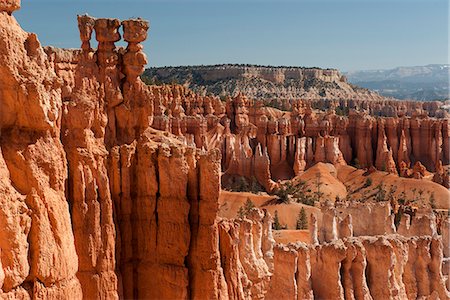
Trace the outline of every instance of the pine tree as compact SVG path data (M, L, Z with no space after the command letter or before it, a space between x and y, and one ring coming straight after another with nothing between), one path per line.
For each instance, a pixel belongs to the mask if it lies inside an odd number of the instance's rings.
M432 209L436 209L435 197L434 192L432 192L429 199L430 204Z
M316 187L316 191L314 193L316 200L316 201L321 202L322 198L322 197L324 194L320 189L322 185L321 179L321 175L322 176L320 172L319 172L317 173L316 174L316 182L315 180Z
M282 227L279 221L277 209L276 211L275 209L273 224L272 226L274 230L281 230L282 228Z
M255 207L254 203L253 203L249 197L247 197L247 199L244 205L244 209L247 214L251 209Z
M240 207L237 214L238 218L242 219L243 218L248 215L249 212L255 207L254 203L249 199L251 198L247 198L246 202Z
M239 219L243 219L244 218L246 214L245 213L244 208L245 207L241 206L238 211L237 215Z
M308 226L306 212L304 208L302 207L300 211L297 219L296 228L297 230L301 230L308 229Z

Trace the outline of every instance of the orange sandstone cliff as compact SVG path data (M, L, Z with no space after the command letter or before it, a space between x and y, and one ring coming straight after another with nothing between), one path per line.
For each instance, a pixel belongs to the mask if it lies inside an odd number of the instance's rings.
M146 38L149 24L143 20L95 19L85 15L77 17L82 45L78 51L42 47L35 34L24 32L11 14L20 7L20 0L6 0L0 4L0 299L275 299L324 299L449 298L442 269L443 257L449 255L441 236L432 234L402 236L383 231L371 236L353 236L350 230L327 243L276 245L272 234L272 220L267 211L254 209L242 220L218 218L221 171L224 165L245 174L261 170L258 180L269 189L273 183L270 173L279 170L273 166L289 159L296 173L314 160L345 164L346 152L340 150L341 139L325 134L315 134L294 144L282 135L291 128L284 121L266 126L273 135L263 136L250 121L244 98L228 102L228 109L212 98L196 98L202 105L195 102L187 109L181 105L181 87L148 87L139 78L147 61L140 44ZM390 136L388 132L381 137L379 156L393 159L388 166L394 171L396 152L387 147ZM127 48L116 48L115 44L121 37L118 30L122 26ZM363 139L372 137L363 128L356 133ZM99 44L96 50L90 45L93 31ZM439 160L442 154L433 152L429 163ZM443 237L449 228L446 222L441 228ZM440 137L440 131L434 130L432 141ZM417 157L425 155L429 149L418 150ZM252 136L262 140L254 146ZM400 145L403 155L410 150ZM331 124L325 122L323 130L327 131ZM188 109L186 118L166 117L184 115ZM249 169L240 162L248 160Z

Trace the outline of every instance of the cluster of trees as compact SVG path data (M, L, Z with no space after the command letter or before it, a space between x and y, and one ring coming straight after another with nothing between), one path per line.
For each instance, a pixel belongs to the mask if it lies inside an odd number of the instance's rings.
M280 100L274 99L275 100L268 101L264 103L265 106L275 108L284 111L292 111L292 107L290 103L286 101L287 102L284 102Z
M242 219L246 217L249 213L255 206L253 202L252 202L250 198L247 198L246 202L240 207L237 214L238 216L238 218Z
M314 206L315 202L320 202L325 194L321 190L322 183L321 180L321 174L317 172L314 182L315 187L314 190L309 189L305 181L301 180L295 183L295 184L291 181L287 181L279 185L279 188L274 191L274 195L276 195L279 202L287 204L292 201L303 204L307 205Z
M141 80L147 85L163 85L164 83L160 81L160 80L155 77L151 77L146 75L141 75Z
M250 198L247 198L246 202L240 207L236 216L240 219L247 217L251 210L256 207L254 203L252 202ZM308 229L308 222L305 209L302 207L297 217L296 224L296 229L299 230L303 230ZM275 209L273 220L272 227L275 230L280 230L287 229L287 225L286 224L282 225L280 222L277 209L276 211Z
M424 203L426 199L424 190L414 188L411 190L412 196L408 197L404 190L400 193L396 193L397 189L397 186L391 186L388 191L384 185L381 183L376 186L375 190L374 199L377 202L390 201L391 205L394 210L394 224L398 229L401 219L404 214L408 214L414 217L415 211L415 204L420 203L418 202ZM434 192L431 192L428 201L432 209L436 209L435 196Z
M338 107L336 107L335 110L336 115L343 116L348 116L349 114L349 108L347 107L342 108Z
M304 230L308 229L308 220L307 218L305 209L302 207L297 217L296 224L296 230ZM282 225L280 222L278 215L278 211L274 211L274 217L272 227L275 230L280 230L287 229L287 225Z
M247 192L256 193L263 192L265 191L264 187L260 184L254 176L252 178L248 179L246 177L242 176L237 176L239 177L236 177L230 182L228 184L225 188L231 191L236 192Z

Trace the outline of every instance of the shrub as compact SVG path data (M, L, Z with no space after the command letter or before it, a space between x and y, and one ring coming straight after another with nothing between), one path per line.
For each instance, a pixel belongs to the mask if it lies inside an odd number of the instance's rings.
M294 185L292 181L288 181L282 184L280 184L279 188L275 190L273 194L277 196L278 202L287 204L292 201L303 204L307 205L314 206L315 202L320 200L323 194L320 190L321 182L315 183L319 185L317 185L317 189L312 196L307 193L312 193L312 189L307 189L306 182L302 180Z
M291 195L294 198L298 192L298 189L293 185L291 181L287 181L286 183L280 185L279 188L274 191L274 193L277 197L279 201L279 202L284 203L286 204L290 202Z
M380 184L376 187L377 189L375 196L375 201L378 202L386 201L386 191L384 190L384 186L381 184Z
M366 188L372 185L372 179L371 178L367 178L365 183L364 184L363 188Z
M358 169L359 169L361 168L359 160L356 158L355 157L351 163L351 165Z

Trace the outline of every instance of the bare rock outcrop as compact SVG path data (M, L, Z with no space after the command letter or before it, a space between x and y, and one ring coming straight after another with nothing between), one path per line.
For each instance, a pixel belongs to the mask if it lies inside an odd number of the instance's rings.
M440 252L441 242L440 238L434 237L416 237L406 238L395 235L385 235L387 236L350 238L321 245L309 246L300 243L281 246L275 248L280 258L277 263L284 266L283 270L274 273L270 283L271 288L277 286L288 298L307 299L361 299L415 299L419 297L430 298L449 299L450 295L446 289L442 274L442 252ZM292 264L296 259L298 266L296 270ZM311 272L309 277L309 267Z
M0 154L2 201L0 224L2 222L1 249L0 295L6 298L66 298L81 299L82 293L76 274L78 267L78 258L75 248L68 202L65 197L65 182L67 178L66 156L59 138L61 109L61 83L48 61L36 35L24 32L10 13L20 7L20 1L3 1L0 5L0 120Z
M296 173L312 162L325 160L335 164L344 164L354 149L363 164L372 165L372 158L360 151L370 151L380 119L358 114L345 119L332 114L316 117L308 107L297 107L304 115L289 118L256 108L251 110L252 101L240 95L223 103L215 97L201 97L181 86L147 87L139 77L147 61L140 44L147 37L148 23L142 20L95 19L86 15L78 18L82 50L65 50L41 47L36 35L24 32L11 14L19 5L19 1L7 0L0 4L0 224L0 299L114 299L127 298L164 299L260 299L268 298L325 299L450 298L444 280L442 265L448 252L437 232L448 233L448 221L438 223L431 216L417 216L405 221L404 236L396 235L390 206L386 204L328 207L320 229L312 218L313 244L274 245L271 216L265 210L253 209L244 218L233 220L219 219L218 212L221 172L224 168L246 176L260 174L258 180L269 191L274 185L272 176L281 177ZM392 151L393 160L411 150L424 166L443 158L448 149L443 138L448 132L442 120L419 118L411 123L409 134L405 123L389 121L382 139L382 154ZM305 71L303 75L322 80L336 80L337 72ZM422 131L427 132L430 149L417 145ZM395 126L404 131L403 146L396 146ZM116 47L122 25L127 49ZM281 81L284 73L264 74L276 81ZM95 30L98 49L91 47L91 36ZM426 172L417 163L416 173ZM362 138L354 144L353 135Z

